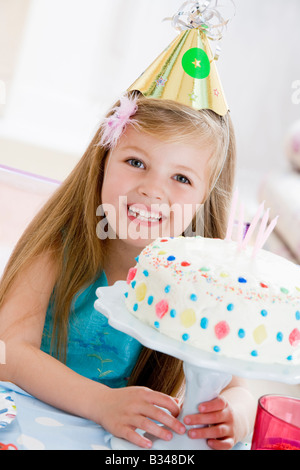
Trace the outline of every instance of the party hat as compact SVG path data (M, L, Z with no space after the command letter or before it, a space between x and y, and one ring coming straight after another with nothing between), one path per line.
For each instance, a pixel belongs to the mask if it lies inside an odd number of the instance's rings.
M216 65L220 50L219 43L223 35L223 31L229 20L225 21L221 15L218 6L218 0L207 0L203 2L188 1L184 3L178 13L171 18L174 27L182 32L170 45L130 87L129 91L137 90L147 97L175 101L198 110L203 109L211 109L221 116L226 115L229 110ZM216 51L213 55L209 40L215 41Z

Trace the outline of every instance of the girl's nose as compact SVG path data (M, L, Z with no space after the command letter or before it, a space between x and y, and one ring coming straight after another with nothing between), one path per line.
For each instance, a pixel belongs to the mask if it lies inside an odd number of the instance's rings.
M145 178L140 181L140 182L138 190L139 194L150 199L154 199L162 201L164 197L165 189L165 185L163 181L159 180L156 178Z

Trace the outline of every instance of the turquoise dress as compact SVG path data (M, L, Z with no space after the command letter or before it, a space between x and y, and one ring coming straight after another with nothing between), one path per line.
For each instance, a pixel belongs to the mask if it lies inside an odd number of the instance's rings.
M99 278L91 285L80 293L75 299L72 306L73 313L70 319L66 365L73 370L83 376L106 385L113 388L125 387L142 349L142 345L136 340L129 336L110 327L107 318L97 311L94 307L94 303L96 299L96 288L108 285L106 276L103 271ZM53 326L52 306L50 301L47 311L41 347L44 352L50 354L51 337Z

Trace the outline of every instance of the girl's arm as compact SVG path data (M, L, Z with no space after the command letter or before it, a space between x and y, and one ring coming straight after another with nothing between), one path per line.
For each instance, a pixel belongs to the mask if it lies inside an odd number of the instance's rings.
M103 385L79 375L54 358L40 350L41 342L47 307L57 276L57 267L50 255L42 255L34 263L20 274L10 289L0 310L0 339L5 343L6 353L6 365L0 365L0 380L14 383L37 398L49 404L65 411L94 421L102 425L109 431L118 437L122 437L142 447L147 447L151 445L150 441L135 432L136 427L142 429L157 437L164 439L170 439L171 432L155 424L151 420L156 420L167 426L175 432L183 432L182 425L174 416L178 415L179 409L175 400L168 396L142 387L130 387L122 389L111 389ZM167 413L157 407L163 407L172 414Z

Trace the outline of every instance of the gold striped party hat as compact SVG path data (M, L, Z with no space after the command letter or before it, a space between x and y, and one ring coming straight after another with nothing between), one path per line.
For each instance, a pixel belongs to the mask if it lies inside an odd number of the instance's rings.
M145 97L175 101L198 110L203 109L210 109L222 116L226 115L229 110L216 65L220 52L219 44L229 20L224 20L218 6L218 0L207 0L203 2L186 1L177 13L170 19L174 27L181 32L175 39L131 86L128 91L140 91ZM210 41L214 42L215 50L213 54Z

